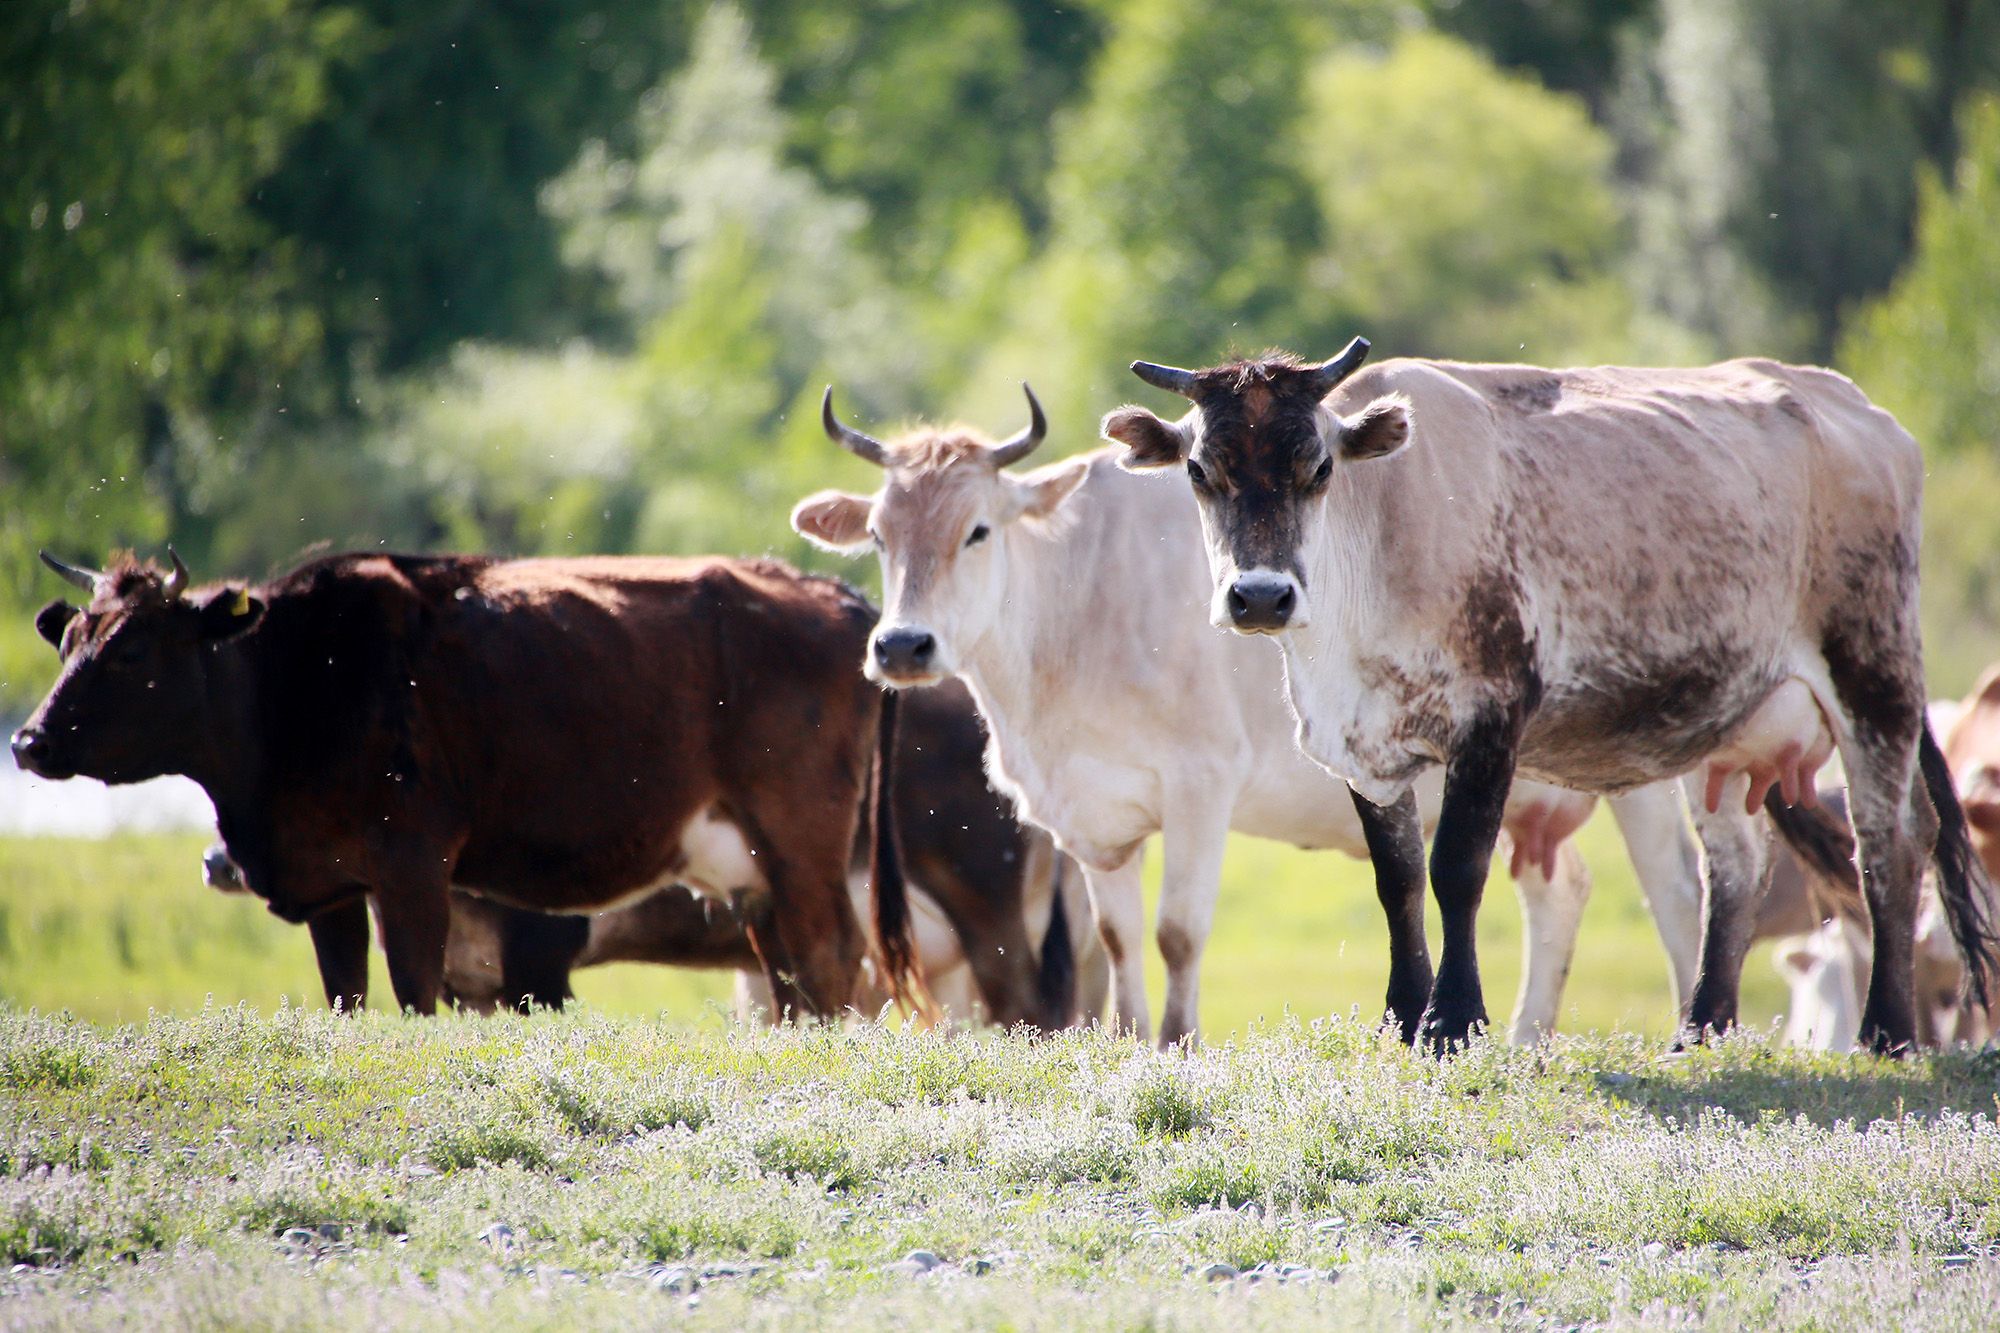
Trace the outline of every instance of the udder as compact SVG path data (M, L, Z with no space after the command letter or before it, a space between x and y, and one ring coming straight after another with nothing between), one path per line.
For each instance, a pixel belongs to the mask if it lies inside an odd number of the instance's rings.
M1503 826L1511 844L1509 874L1518 881L1527 867L1537 867L1545 879L1554 880L1559 847L1581 827L1594 808L1595 798L1584 794L1539 784L1518 781L1507 805Z
M1710 813L1719 813L1726 789L1742 792L1745 813L1755 815L1775 786L1786 805L1816 804L1816 774L1834 752L1834 740L1822 710L1804 682L1791 677L1770 694L1737 731L1728 744L1712 753L1705 762L1705 806Z

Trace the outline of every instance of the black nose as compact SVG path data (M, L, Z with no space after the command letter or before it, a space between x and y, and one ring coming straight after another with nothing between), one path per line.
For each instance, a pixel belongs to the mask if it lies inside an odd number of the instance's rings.
M204 881L210 887L225 891L240 891L245 887L239 869L222 844L213 844L205 852L203 858Z
M892 629L877 634L874 641L874 653L879 666L891 675L916 673L928 670L936 651L936 639L930 632L918 629Z
M1227 594L1227 603L1232 622L1238 628L1256 630L1279 630L1286 625L1296 606L1296 587L1292 580L1265 571L1254 571L1238 577Z
M46 749L46 735L40 729L25 727L12 734L11 749L18 766L25 770L34 771L34 762Z

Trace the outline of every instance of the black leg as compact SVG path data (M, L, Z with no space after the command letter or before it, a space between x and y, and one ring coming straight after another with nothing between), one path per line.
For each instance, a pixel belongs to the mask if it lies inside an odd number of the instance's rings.
M1443 945L1436 981L1423 1025L1424 1040L1439 1054L1464 1041L1487 1021L1476 956L1476 919L1512 780L1520 721L1515 714L1499 714L1473 724L1449 760L1440 815L1431 854L1431 885L1442 915Z
M1350 790L1375 872L1377 893L1384 910L1390 934L1390 970L1385 1009L1405 1043L1414 1044L1433 984L1433 974L1424 927L1423 898L1425 883L1423 835L1413 791L1390 807L1378 806Z
M1704 888L1702 944L1695 987L1686 1013L1684 1040L1705 1041L1709 1035L1725 1032L1737 1023L1741 972L1753 939L1757 918L1771 870L1762 827L1724 804L1722 812L1711 815L1697 802L1691 802L1696 830L1702 845Z
M367 902L364 898L356 897L346 903L323 912L309 920L308 925L329 1006L345 1011L357 1010L365 1006L368 979L368 950L370 937Z

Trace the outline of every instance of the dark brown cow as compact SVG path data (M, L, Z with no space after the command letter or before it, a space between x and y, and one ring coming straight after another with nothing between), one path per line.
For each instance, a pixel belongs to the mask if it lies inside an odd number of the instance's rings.
M452 884L538 911L598 911L678 881L716 893L767 891L775 910L749 933L782 1010L830 1017L848 1008L867 948L845 881L875 737L893 730L893 711L857 669L875 613L852 589L771 561L629 558L539 560L352 554L317 559L263 585L192 588L177 557L170 571L122 557L103 575L49 562L92 595L83 610L51 602L36 623L64 658L56 687L12 741L20 765L52 779L86 774L113 783L184 773L209 793L229 855L276 915L309 923L330 1001L357 1002L365 989L368 909L374 906L398 1003L428 1014L440 999ZM896 877L893 836L878 839L878 875Z
M912 880L942 911L956 937L953 962L969 969L986 1017L1004 1026L1025 1023L1048 1029L1070 1025L1076 1015L1075 965L1063 881L1072 867L1041 832L1023 826L987 782L982 765L985 735L968 692L956 684L909 699L902 711L896 745L895 823ZM560 1007L571 995L572 970L619 961L746 971L758 966L749 938L752 925L771 931L769 896L725 905L673 887L592 917L530 912L455 889L446 959L447 996L457 1004L484 1011L503 1005ZM205 882L223 891L247 891L225 850L216 845L204 859ZM858 836L850 863L850 892L866 895L871 839ZM1048 923L1039 952L1031 946L1028 923L1046 910ZM865 1012L878 1008L885 997L873 991L860 1002Z

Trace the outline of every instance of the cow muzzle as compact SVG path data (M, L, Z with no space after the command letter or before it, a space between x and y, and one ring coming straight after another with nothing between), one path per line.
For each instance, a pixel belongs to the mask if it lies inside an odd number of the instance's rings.
M48 734L40 728L31 725L22 728L13 734L10 745L17 766L22 770L44 778L59 779L69 775L54 770L51 757L51 743Z
M940 661L939 643L933 633L919 626L896 626L877 630L871 640L868 674L880 682L895 686L912 686L934 683L945 674Z
M1305 624L1299 584L1292 576L1267 570L1253 570L1239 575L1229 586L1223 598L1228 627L1242 633L1276 633Z
M245 893L249 891L240 869L230 856L225 846L217 842L206 849L202 858L203 878L206 885L215 890L231 893Z

